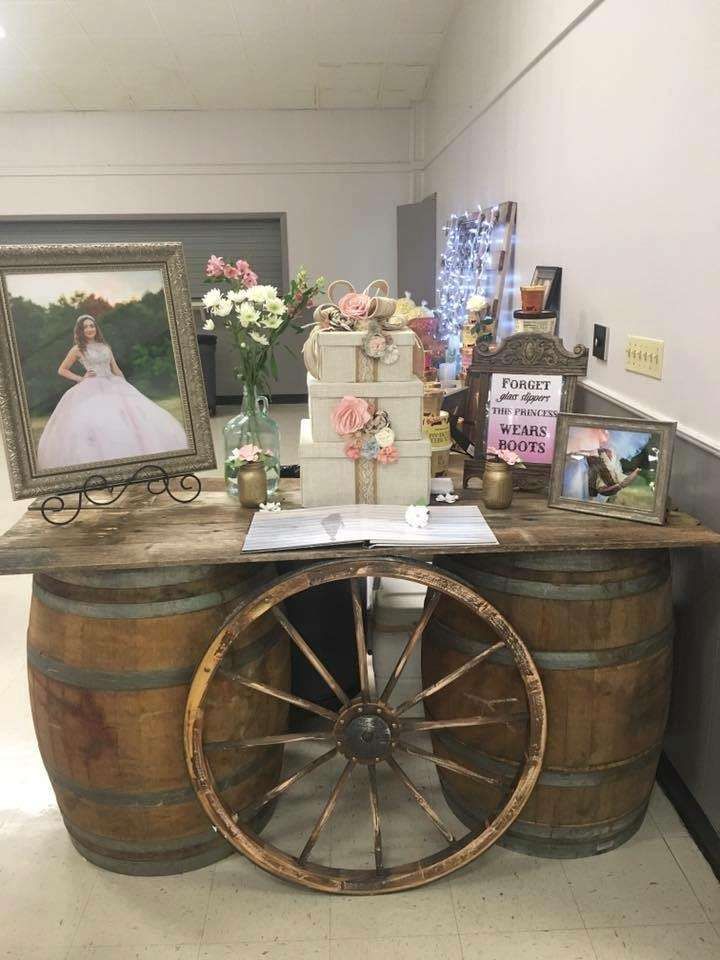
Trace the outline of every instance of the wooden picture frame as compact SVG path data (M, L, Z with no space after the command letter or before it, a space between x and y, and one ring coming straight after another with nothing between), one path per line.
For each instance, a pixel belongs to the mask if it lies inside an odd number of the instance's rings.
M667 506L676 423L639 418L625 418L575 414L560 414L558 421L548 500L549 507L661 525L666 522ZM649 486L653 494L651 502L646 495ZM587 445L598 441L598 448ZM569 464L578 465L569 471ZM638 506L647 501L647 507ZM627 454L622 456L622 446ZM600 448L600 442L608 445Z
M89 480L120 484L145 464L157 465L171 476L215 468L215 456L182 247L181 242L153 243L48 244L0 245L0 411L13 499L79 491ZM77 329L84 321L97 346L88 354L88 343ZM82 447L80 463L71 452ZM100 346L103 354L90 362ZM143 369L142 379L131 371ZM91 450L103 455L92 459Z
M514 374L533 377L562 376L559 412L568 412L572 410L578 377L586 376L589 354L588 347L576 345L571 352L565 348L560 338L550 334L513 334L499 344L477 343L475 349L472 364L468 372L468 395L465 418L470 422L473 441L473 458L464 463L463 487L467 487L471 478L482 476L485 458L485 441L487 430L487 406L493 374ZM550 479L551 461L540 464L527 463L525 470L514 470L514 479L517 490L547 491Z

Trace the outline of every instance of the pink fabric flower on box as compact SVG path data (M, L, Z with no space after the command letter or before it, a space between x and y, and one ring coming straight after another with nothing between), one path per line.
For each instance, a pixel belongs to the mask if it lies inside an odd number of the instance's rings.
M368 314L370 305L370 299L367 295L360 293L346 293L338 302L338 306L341 312L345 317L357 320L361 320L366 318Z
M358 460L360 456L360 450L354 441L349 443L345 446L344 451L346 457L352 460Z
M224 258L213 255L209 259L206 266L206 275L210 277L219 277L223 275L225 266Z
M380 449L377 456L378 461L383 464L390 464L396 462L399 458L399 453L396 447L391 444Z
M339 436L346 436L361 430L370 419L371 414L366 400L351 396L344 396L332 412L331 419L334 430Z

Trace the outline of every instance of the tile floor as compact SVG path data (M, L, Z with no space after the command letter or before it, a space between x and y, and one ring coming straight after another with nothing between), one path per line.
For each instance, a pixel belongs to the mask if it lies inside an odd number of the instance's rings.
M623 848L593 859L564 861L534 859L496 847L454 877L413 892L378 898L326 897L279 882L238 856L182 877L132 878L106 873L83 860L69 843L36 748L25 681L24 640L31 578L0 578L0 602L4 628L0 636L0 770L0 958L7 960L347 960L557 960L718 960L720 956L720 886L662 792L656 787L643 829ZM364 864L369 826L365 788L359 779L348 790L318 847L318 857L332 864ZM402 793L388 799L388 856L409 859L433 849L433 828ZM277 844L311 823L329 781L307 779L294 805L280 806L267 834ZM376 662L378 675L387 674L404 639L401 632L378 635ZM0 466L0 528L8 527L26 508L9 500L4 465ZM289 463L297 456L292 444L301 409L294 407L277 411L288 442L282 457ZM419 761L409 771L433 802L439 793L431 769ZM415 687L419 664L415 658L408 666L399 695ZM221 418L214 428L219 439Z

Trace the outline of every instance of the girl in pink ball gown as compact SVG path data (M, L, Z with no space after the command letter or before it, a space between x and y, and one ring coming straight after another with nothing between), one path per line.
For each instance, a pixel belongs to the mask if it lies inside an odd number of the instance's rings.
M74 344L58 369L59 375L76 383L61 398L46 425L38 443L38 467L45 470L143 456L151 457L160 453L187 450L188 442L185 430L173 416L126 381L96 321L89 314L78 317L74 330ZM80 375L71 369L78 363L84 368L84 375Z

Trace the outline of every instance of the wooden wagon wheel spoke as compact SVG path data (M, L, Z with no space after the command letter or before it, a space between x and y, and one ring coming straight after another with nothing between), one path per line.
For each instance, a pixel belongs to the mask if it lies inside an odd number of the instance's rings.
M247 810L259 810L271 801L285 792L296 783L338 754L335 747L309 762L302 767L293 774L269 790L258 800L253 803Z
M331 816L337 804L340 794L355 766L355 761L349 760L345 766L332 791L320 815L317 820L309 837L298 859L299 864L305 864L321 833Z
M375 765L368 765L369 791L374 844L374 853L376 873L381 874L383 869L383 858L381 825L376 770Z
M432 720L406 719L400 721L399 728L403 733L413 733L437 730L502 724L507 725L528 721L528 713L504 715L492 716L478 716L448 719Z
M337 714L321 706L287 692L250 679L234 672L229 672L224 675L248 688L286 702L333 721L337 720Z
M278 605L273 608L273 615L288 634L294 643L343 704L347 705L350 701L345 692L290 621Z
M461 765L454 761L445 758L410 744L399 741L396 744L397 748L410 755L418 758L427 760L435 765L475 780L497 786L501 786L503 782L499 779L486 776Z
M529 653L509 623L467 583L431 565L375 556L326 562L296 570L275 581L266 592L251 595L226 619L199 665L187 700L185 747L190 776L202 806L219 832L250 860L278 877L321 891L348 894L385 893L417 887L444 876L470 862L502 836L521 811L539 775L546 739L546 717L541 683ZM316 586L349 581L353 620L350 634L336 641L351 643L358 656L360 695L350 699L336 678L285 614L283 603ZM403 578L428 588L425 605L380 696L375 685L370 621L366 621L361 584L383 577ZM450 659L447 673L395 708L389 702L413 655L423 644L434 643L435 619L444 615L443 597L478 619L498 640L458 666ZM522 694L488 701L476 695L475 716L407 717L410 708L444 689L501 649L517 672ZM204 741L204 732L224 727L207 719L218 700L209 693L216 675L238 683L237 697L246 696L244 688L313 713L325 720L317 730L296 732L288 728L287 711L249 701L258 714L250 737ZM346 867L323 860L317 844L331 817L352 816L339 801L356 766L367 766L371 829L364 835L366 866ZM413 745L415 734L429 735L435 749L443 753L443 731L472 731L481 745L485 727L492 733L503 726L512 727L518 753L517 773L513 777L487 776L465 765ZM281 849L259 835L268 818L298 808L272 803L319 769L320 777L330 778L319 814L312 812L310 837L292 840L291 849ZM438 833L435 849L418 859L392 863L392 829L407 808L406 793L421 808ZM278 640L270 652L275 673L257 673L257 680L243 674L230 660L237 652L237 638L254 636L255 624L271 610L285 634L276 629ZM446 809L454 810L446 778L453 775L481 782L492 794L490 816L477 819L456 839ZM288 691L290 650L294 643L340 703L336 712ZM232 751L266 747L249 776L254 789L239 812L232 806L232 789L223 788ZM443 794L432 803L400 763L401 755L432 764ZM400 780L403 790L398 809L396 795L379 796L387 781L377 767L386 762L392 780ZM298 802L315 803L319 783L302 792ZM313 760L304 753L314 742L323 744ZM328 762L338 756L344 762L338 775ZM463 684L463 695L473 698L471 676ZM293 773L293 746L304 754ZM268 674L284 678L270 686L262 681ZM454 703L450 688L447 703Z
M387 702L397 682L406 666L432 615L440 599L441 594L435 591L429 590L423 612L395 666L380 697L380 701Z
M359 584L357 578L353 577L351 581L351 593L354 622L360 684L362 699L366 701L370 699L370 686L368 664L368 655L365 634L364 615L362 599Z
M412 707L421 700L431 696L453 682L493 654L504 647L504 643L497 642L456 669L435 683L421 691L413 697L403 702L396 710L397 714L402 714Z
M416 801L425 814L427 815L447 841L451 844L455 842L455 838L453 834L435 811L429 802L417 788L407 774L397 762L392 757L388 761L390 767L398 777L411 795Z
M206 741L203 746L207 750L224 751L274 745L308 741L326 741L334 739L332 731L313 731L306 733L295 733L275 734L256 737L218 741Z

